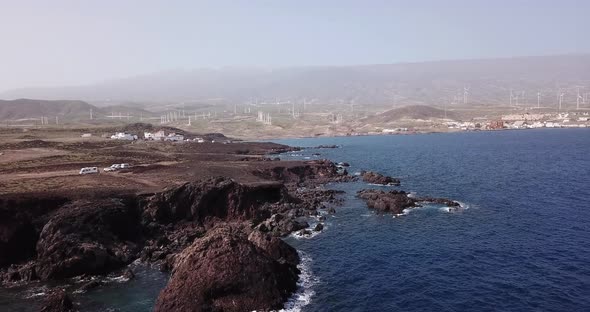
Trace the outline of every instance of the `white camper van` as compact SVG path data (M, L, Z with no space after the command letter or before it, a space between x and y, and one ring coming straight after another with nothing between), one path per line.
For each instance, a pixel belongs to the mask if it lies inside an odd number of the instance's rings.
M81 175L87 174L91 174L98 173L98 168L96 167L85 167L81 169L79 173Z

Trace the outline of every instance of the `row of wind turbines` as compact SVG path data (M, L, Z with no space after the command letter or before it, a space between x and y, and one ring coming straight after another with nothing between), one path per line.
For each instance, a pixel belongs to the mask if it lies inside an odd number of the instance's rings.
M527 105L526 96L526 91L515 92L512 88L510 88L509 95L509 103L510 107L517 107L520 105ZM458 104L462 102L464 105L468 103L468 98L470 94L470 87L463 86L463 91L454 96L451 104ZM577 87L576 102L576 108L578 111L581 107L581 105L585 105L590 103L590 92L586 93L580 93L581 87ZM559 110L562 110L564 105L564 100L566 93L563 89L559 89L557 93L556 102ZM537 97L537 104L536 108L541 108L542 99L544 95L541 91L537 91L536 95Z

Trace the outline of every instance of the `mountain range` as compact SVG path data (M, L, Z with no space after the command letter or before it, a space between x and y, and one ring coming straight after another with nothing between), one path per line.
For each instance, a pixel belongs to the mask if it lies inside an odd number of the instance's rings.
M130 101L141 102L231 103L293 101L300 102L304 100L330 104L389 105L393 103L408 105L416 104L439 105L444 102L448 103L478 105L508 105L511 89L514 98L521 103L537 101L537 92L548 102L554 102L557 92L566 92L565 101L574 102L578 86L583 92L590 93L590 54L568 55L527 57L496 59L462 60L391 64L347 66L318 66L271 69L257 68L228 68L168 71L122 79L117 79L89 85L45 88L29 88L10 90L0 93L0 98L7 99L30 98L54 100L83 100L92 103L106 103Z

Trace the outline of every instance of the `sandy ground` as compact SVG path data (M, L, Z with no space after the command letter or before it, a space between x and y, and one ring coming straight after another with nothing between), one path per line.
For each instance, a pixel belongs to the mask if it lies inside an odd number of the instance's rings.
M42 192L60 192L77 193L109 191L152 192L193 180L217 176L227 176L245 183L262 183L261 179L251 173L257 169L274 166L275 162L263 160L265 154L285 147L277 144L269 143L206 143L134 142L117 142L107 139L82 140L69 137L62 141L53 133L36 133L35 139L20 139L0 134L0 195ZM112 172L104 172L103 169L115 163L130 163L133 168ZM100 174L78 175L81 167L99 167Z

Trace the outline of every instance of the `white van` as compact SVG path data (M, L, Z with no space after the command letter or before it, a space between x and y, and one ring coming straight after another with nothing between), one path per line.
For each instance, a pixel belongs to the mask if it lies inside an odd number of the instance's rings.
M98 168L96 167L85 167L81 169L79 173L81 175L85 174L89 174L98 173Z

